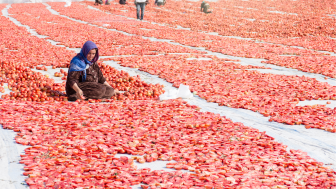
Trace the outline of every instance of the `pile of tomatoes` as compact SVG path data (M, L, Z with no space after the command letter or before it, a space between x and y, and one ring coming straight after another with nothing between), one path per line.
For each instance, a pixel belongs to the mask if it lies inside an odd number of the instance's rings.
M128 188L132 185L143 183L143 188L209 188L269 187L292 188L303 188L316 187L331 188L335 187L336 173L331 169L309 157L306 153L298 150L286 151L286 146L275 141L264 133L257 130L232 121L224 117L211 113L198 111L196 106L192 106L181 100L172 100L160 102L154 101L115 101L108 104L90 104L86 102L47 102L41 103L0 100L1 109L0 114L3 128L12 129L17 133L16 142L26 145L32 145L25 152L20 163L25 164L24 175L29 176L26 181L31 188L45 187L50 188L73 188L94 186L100 188ZM164 161L175 160L175 163L168 163L167 168L175 169L175 172L157 171L152 171L148 168L144 169L137 169L134 160L141 163L159 160ZM126 157L115 158L116 153L125 153L139 156L130 158ZM178 170L187 170L190 172L182 172Z

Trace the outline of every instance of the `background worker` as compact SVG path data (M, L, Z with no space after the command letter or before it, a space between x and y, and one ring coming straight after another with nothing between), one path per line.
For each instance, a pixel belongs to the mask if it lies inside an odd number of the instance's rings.
M103 4L103 0L95 0L95 4L93 5L99 5Z
M137 14L137 19L143 20L144 12L145 10L146 0L135 0L135 2L134 2L136 6ZM140 13L140 9L141 11L141 16Z
M165 5L166 4L166 0L156 0L155 3L157 6Z
M204 1L201 3L201 11L207 14L212 12L210 10L210 5Z
M119 3L123 5L127 4L126 0L119 0Z

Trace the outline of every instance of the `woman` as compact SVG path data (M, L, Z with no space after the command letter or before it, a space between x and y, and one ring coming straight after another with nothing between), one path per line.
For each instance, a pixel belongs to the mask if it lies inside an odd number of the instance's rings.
M79 99L96 99L111 98L117 91L112 88L106 81L96 61L99 59L99 53L96 44L91 41L87 41L83 46L79 54L76 55L71 61L69 68L67 80L66 85L66 92L69 101L75 101Z

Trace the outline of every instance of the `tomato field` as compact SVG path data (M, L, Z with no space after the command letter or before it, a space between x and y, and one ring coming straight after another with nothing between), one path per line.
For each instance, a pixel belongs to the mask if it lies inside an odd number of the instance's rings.
M1 52L0 74L0 169L4 170L0 175L0 184L6 188L144 188L155 189L188 188L192 189L247 188L325 188L336 189L336 89L335 4L323 1L273 1L269 0L253 1L218 0L210 3L212 14L205 14L199 11L201 1L170 1L164 6L159 7L150 2L146 7L144 21L136 20L136 11L133 1L121 6L117 1L111 1L111 5L95 6L93 1L72 2L67 8L63 2L0 4L2 15L0 19ZM90 99L86 101L69 102L65 92L65 85L71 60L87 40L93 41L99 48L100 59L98 63L107 81L112 87L124 92L109 99ZM160 96L178 88L181 84L189 86L194 99L182 99L160 100ZM157 161L164 165L164 169L152 168ZM13 148L24 149L24 152L12 152ZM7 130L16 132L9 137ZM10 138L16 142L10 144Z

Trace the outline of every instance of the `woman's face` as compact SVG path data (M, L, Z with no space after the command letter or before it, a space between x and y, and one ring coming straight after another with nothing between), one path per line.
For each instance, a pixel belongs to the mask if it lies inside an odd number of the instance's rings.
M88 53L86 58L87 58L88 61L92 61L96 54L96 49L92 49L92 50L88 52L90 53Z

